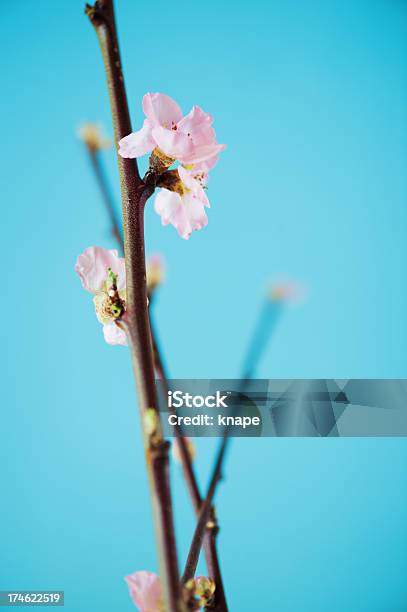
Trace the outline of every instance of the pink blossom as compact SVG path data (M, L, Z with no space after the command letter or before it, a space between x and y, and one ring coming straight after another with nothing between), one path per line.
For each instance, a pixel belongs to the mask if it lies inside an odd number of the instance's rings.
M143 571L139 571L125 577L125 580L128 585L130 594L135 604L141 612L163 612L164 610L162 599L160 579L157 575L151 572Z
M127 339L125 334L123 330L114 322L113 323L103 324L103 333L105 341L109 344L114 345L118 345L127 346Z
M156 287L162 283L165 278L165 263L163 257L158 253L154 253L148 257L146 264L146 271L147 289L150 294Z
M119 154L126 158L133 158L142 156L150 152L157 147L167 156L179 161L184 165L191 165L200 163L218 156L225 146L217 143L215 131L212 127L213 119L198 106L194 106L188 114L183 117L181 110L176 102L170 97L160 93L148 93L143 96L142 107L146 118L141 129L121 139L119 143Z
M117 276L117 285L118 293L124 302L125 296L125 290L126 282L124 258L119 257L117 250L108 250L101 247L89 247L77 258L75 269L80 278L83 288L94 295L94 302L97 316L99 320L103 325L103 331L106 342L114 345L118 344L123 345L127 344L125 333L118 326L113 315L111 315L106 307L106 302L108 298L106 283L109 267Z
M204 188L206 181L206 175L201 173L197 174L194 170L188 171L181 166L177 169L179 180L175 187L171 190L164 188L156 195L154 204L155 210L160 216L163 225L172 224L177 230L181 237L187 240L193 231L201 229L207 225L208 221L204 207L210 207Z

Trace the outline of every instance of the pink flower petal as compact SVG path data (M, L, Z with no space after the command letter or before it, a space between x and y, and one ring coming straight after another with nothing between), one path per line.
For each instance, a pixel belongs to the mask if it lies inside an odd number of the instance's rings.
M205 227L208 223L208 219L205 210L205 204L201 201L195 196L191 194L187 194L185 197L186 202L185 208L189 223L192 231L200 230ZM210 206L208 201L206 206Z
M218 155L222 151L227 147L223 144L213 144L211 145L205 145L201 147L194 147L192 153L179 157L180 161L183 165L190 165L197 164L204 161L208 160Z
M112 322L103 326L103 332L105 341L109 344L114 345L120 345L127 346L127 339L125 334L123 330L119 328L116 323Z
M178 193L164 189L161 189L157 194L155 198L154 207L155 211L160 215L161 219L162 225L169 225L182 207L182 201L181 197Z
M194 141L201 138L205 141L199 144L213 144L216 140L215 132L211 126L213 121L212 115L204 112L199 106L194 106L185 118L184 116L178 124L177 129L191 136Z
M125 577L125 580L128 585L130 594L136 606L139 608L140 612L158 612L163 611L160 580L156 574L144 571L139 571Z
M159 93L148 93L144 95L142 103L143 110L146 116L151 122L152 126L157 126L161 125L170 129L180 121L182 117L182 113L177 103L169 96Z
M151 132L152 128L151 123L147 120L145 120L142 128L138 131L130 134L119 141L119 154L124 158L134 158L142 156L153 150L155 143L152 137Z
M208 222L203 203L195 196L191 192L187 192L182 198L178 193L163 189L156 195L154 206L156 212L161 216L161 220L163 225L171 224L175 227L182 238L188 239L192 231L202 229Z
M117 250L109 250L97 246L87 248L82 254L78 256L75 267L75 270L80 277L81 282L84 289L92 293L98 292L101 288L107 277L107 269L110 267L118 276L117 285L119 290L124 289L126 285L125 266L124 258L119 257Z
M208 174L208 173L217 163L219 159L219 155L216 155L206 160L193 165L193 174L201 173Z
M194 151L193 155L196 159L202 149L206 151L205 147L216 145L216 136L215 131L212 126L212 116L205 112L198 106L194 106L189 114L179 122L177 129L187 134L192 140L194 147Z
M192 173L180 165L177 169L178 171L179 176L181 180L187 189L193 190L197 181L193 178Z
M204 205L210 207L210 205L207 197L205 191L199 181L193 177L194 171L188 171L180 165L177 170L181 180L187 189L191 191Z
M213 165L215 164L219 153L225 148L225 145L219 145L216 140L216 134L212 126L212 116L204 112L200 107L194 106L190 113L179 122L177 129L187 134L192 139L194 148L193 153L187 158L181 159L182 163L193 164L199 163L211 159L215 158Z
M161 126L153 127L152 135L157 145L166 155L175 159L191 156L194 150L192 140L185 134L176 130L167 129Z

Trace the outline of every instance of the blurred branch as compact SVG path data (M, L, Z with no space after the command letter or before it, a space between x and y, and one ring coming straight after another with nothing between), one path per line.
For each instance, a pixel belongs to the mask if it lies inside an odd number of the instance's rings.
M263 354L268 345L282 313L282 301L273 299L267 297L264 302L248 347L242 370L242 379L248 380L254 378L258 365Z
M106 211L110 221L111 229L111 233L118 245L121 254L124 254L124 242L122 234L121 224L118 218L114 204L110 188L105 174L100 155L100 151L95 150L87 146L87 150L91 164L92 169L101 194Z
M210 508L215 495L218 484L221 480L223 467L230 440L229 429L226 428L219 446L207 494L201 505L201 509L188 556L182 580L186 582L194 575L199 558L200 551L202 546L203 534L208 520ZM242 381L242 388L245 381L253 377L265 348L270 339L281 314L281 300L270 296L266 300L262 309L244 361ZM217 526L215 521L212 542L216 545L215 539L217 531ZM210 521L209 526L212 526Z

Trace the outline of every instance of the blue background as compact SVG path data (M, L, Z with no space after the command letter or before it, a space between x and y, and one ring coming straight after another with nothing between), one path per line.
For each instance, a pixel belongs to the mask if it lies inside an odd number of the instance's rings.
M186 113L194 103L213 113L219 140L229 145L211 178L209 226L185 243L171 227L163 228L150 203L146 221L147 249L164 253L169 275L157 302L158 329L172 376L181 378L236 377L270 279L286 275L309 287L309 299L301 306L286 310L258 373L260 377L407 377L406 193L407 5L403 0L333 0L206 3L120 0L118 21L133 124L141 125L140 99L145 91L162 91L176 98ZM67 2L3 0L0 6L2 70L2 255L3 320L0 506L0 589L65 589L68 612L134 610L122 576L137 569L156 569L155 555L137 409L127 349L105 345L89 296L82 290L73 269L76 256L88 245L114 246L76 129L82 120L101 121L111 135L108 101L99 48L79 0ZM404 439L235 440L218 500L224 574L232 612L267 609L282 612L401 612L407 609L406 565L407 561L407 446ZM194 522L177 465L173 471L180 558L184 561ZM198 441L200 482L206 482L214 446L211 440ZM108 172L119 198L114 151L104 154Z

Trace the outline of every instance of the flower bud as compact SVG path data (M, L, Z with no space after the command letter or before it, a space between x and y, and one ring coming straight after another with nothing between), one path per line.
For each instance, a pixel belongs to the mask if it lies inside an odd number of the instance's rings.
M144 424L146 432L149 436L153 435L157 430L159 425L159 421L156 409L150 408L146 408L144 416Z
M194 610L199 610L202 608L207 606L212 600L215 590L215 582L209 578L204 576L201 576L194 579L191 579L186 582L184 596L189 609Z
M150 450L155 449L162 447L164 440L160 421L158 413L155 409L151 408L147 408L144 414L143 420L144 428L149 440Z
M105 325L114 322L122 316L125 310L125 290L118 291L117 284L118 275L109 267L107 270L107 276L105 281L102 285L101 289L93 298L97 317L100 322Z
M205 599L207 603L212 597L215 591L215 585L214 581L207 577L203 576L200 576L195 579L195 593L198 598Z
M181 459L180 442L178 438L175 438L172 447L172 454L175 461L181 464L182 463ZM187 450L191 461L195 459L196 453L196 449L193 443L190 438L184 436L183 438L187 447Z
M102 149L108 149L111 145L111 141L107 138L104 135L101 128L97 124L89 123L85 123L80 126L78 133L79 138L83 141L90 151L94 153Z
M306 296L306 291L304 287L300 284L294 281L278 282L272 286L269 295L269 299L273 302L295 302L297 303L303 300Z
M156 287L162 283L165 277L164 262L162 258L159 254L154 254L149 257L147 261L146 271L147 281L147 287L148 293L152 293L156 288Z

